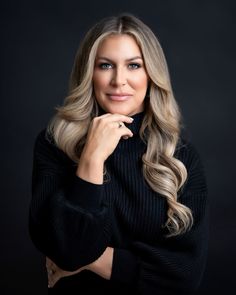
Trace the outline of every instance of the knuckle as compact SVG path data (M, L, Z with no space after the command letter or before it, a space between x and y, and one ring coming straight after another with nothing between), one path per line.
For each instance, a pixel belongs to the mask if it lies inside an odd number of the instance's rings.
M100 117L96 117L93 119L93 123L96 125L103 125L104 120L105 119Z
M92 119L91 124L93 126L97 124L98 119L96 117Z

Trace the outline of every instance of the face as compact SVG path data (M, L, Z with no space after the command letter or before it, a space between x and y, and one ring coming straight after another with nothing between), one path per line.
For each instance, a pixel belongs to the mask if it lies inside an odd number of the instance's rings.
M93 78L93 83L96 100L102 109L108 113L128 115L131 116L144 110L144 101L148 85L148 76L145 69L144 63L140 49L133 37L125 34L121 35L112 35L103 40L98 49L96 57Z

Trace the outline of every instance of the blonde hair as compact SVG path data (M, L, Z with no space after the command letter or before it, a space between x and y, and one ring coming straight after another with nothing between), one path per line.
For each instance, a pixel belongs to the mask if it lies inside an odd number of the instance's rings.
M165 197L168 205L166 226L168 230L168 236L174 236L185 232L192 226L193 220L191 210L178 201L178 192L186 180L187 176L187 172L183 163L174 157L174 153L179 140L181 115L172 90L168 69L165 57L159 41L149 27L136 17L129 14L122 14L116 17L112 17L104 18L90 29L83 40L81 45L77 53L71 75L68 95L65 99L63 106L57 108L57 112L48 126L48 130L52 135L58 147L62 150L73 160L78 163L80 155L84 145L90 122L94 117L98 115L98 105L94 96L92 78L97 49L101 42L107 37L114 34L128 34L134 38L139 46L142 52L146 70L150 79L149 90L149 94L146 99L146 107L145 114L140 131L140 136L147 144L147 149L145 153L142 157L143 165L143 174L150 187L155 191Z

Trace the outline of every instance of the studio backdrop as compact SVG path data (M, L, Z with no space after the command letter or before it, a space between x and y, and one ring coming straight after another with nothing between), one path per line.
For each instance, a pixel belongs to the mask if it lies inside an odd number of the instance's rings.
M115 15L121 12L129 12L135 14L148 24L157 35L166 55L175 96L182 110L185 132L198 149L205 167L209 191L210 212L209 251L207 265L199 295L218 294L231 294L235 288L236 243L235 192L235 112L236 108L235 89L235 54L236 50L235 1L226 0L190 1L186 0L174 1L169 0L165 1L82 1L18 1L1 1L0 8L1 36L1 146L1 159L0 238L0 295L15 294L17 290L27 294L42 295L47 294L47 282L44 259L31 242L28 230L28 215L31 189L32 158L34 141L39 131L45 127L54 112L54 108L62 103L67 92L69 77L76 51L82 38L89 27L104 16Z

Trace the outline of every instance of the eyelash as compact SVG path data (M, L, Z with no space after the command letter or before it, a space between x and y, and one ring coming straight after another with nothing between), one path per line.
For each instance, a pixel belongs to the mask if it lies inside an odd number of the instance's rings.
M107 70L114 67L113 66L113 65L109 63L101 63L97 66L103 70ZM141 68L141 64L137 63L130 63L129 65L128 63L128 68L133 69L137 69Z
M137 69L141 67L141 64L137 63L132 63L128 65L133 67L131 68L133 69Z
M97 66L100 66L98 67L104 70L107 70L111 67L109 66L113 66L111 64L107 63L101 63Z

